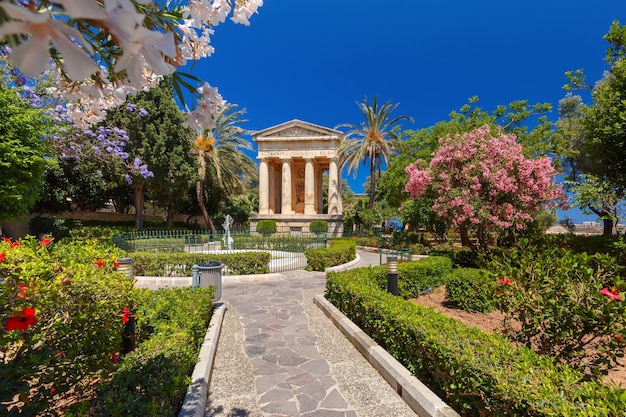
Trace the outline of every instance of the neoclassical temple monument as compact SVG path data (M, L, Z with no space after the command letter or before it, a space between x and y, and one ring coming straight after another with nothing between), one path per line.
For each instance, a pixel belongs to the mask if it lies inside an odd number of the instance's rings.
M340 131L297 120L293 120L254 133L252 137L258 146L259 174L259 214L251 216L251 231L255 231L258 220L271 219L276 220L278 233L295 235L309 232L309 225L312 220L324 220L328 222L330 235L339 236L343 233L343 222L341 192L341 167L337 158L336 149L344 135ZM328 171L328 208L324 210L322 177Z

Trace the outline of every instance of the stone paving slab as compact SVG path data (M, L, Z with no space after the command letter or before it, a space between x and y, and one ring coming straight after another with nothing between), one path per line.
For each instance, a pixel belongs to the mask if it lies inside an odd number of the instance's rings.
M217 352L205 416L248 417L279 417L292 416L315 417L364 417L385 416L414 417L415 414L313 302L315 296L324 292L325 274L302 271L290 271L282 274L283 278L266 282L240 283L224 283L222 299L227 308Z

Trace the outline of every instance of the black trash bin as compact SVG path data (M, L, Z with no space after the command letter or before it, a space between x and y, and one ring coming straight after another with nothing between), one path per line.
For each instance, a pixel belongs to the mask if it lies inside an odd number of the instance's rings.
M209 262L202 262L199 264L193 266L192 287L208 288L212 286L215 288L213 296L214 301L221 299L222 285L222 271L225 265L222 263L215 261Z

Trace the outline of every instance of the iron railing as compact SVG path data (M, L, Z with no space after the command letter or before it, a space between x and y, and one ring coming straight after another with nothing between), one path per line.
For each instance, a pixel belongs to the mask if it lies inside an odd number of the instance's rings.
M301 269L305 268L307 263L304 251L311 248L320 248L326 246L326 234L300 233L296 235L276 234L265 236L258 234L251 235L248 230L232 230L229 235L223 232L213 233L209 230L142 230L116 234L113 239L115 244L120 248L128 252L150 252L154 253L169 252L208 253L229 253L247 251L266 251L272 254L269 267L271 272L276 272Z

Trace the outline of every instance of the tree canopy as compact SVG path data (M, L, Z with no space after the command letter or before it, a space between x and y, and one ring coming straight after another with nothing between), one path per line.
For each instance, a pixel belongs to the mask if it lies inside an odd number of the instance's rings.
M0 85L0 179L0 222L17 218L22 215L28 213L38 199L45 163L46 147L44 134L49 123L47 118L41 110L33 107L18 95L15 90L4 85Z
M143 224L142 216L144 204L145 192L149 189L153 192L161 206L171 212L184 194L183 190L187 190L188 186L194 182L197 171L192 153L193 131L183 127L184 117L173 98L172 90L166 78L160 86L128 97L123 105L109 112L105 120L106 125L124 129L128 138L125 148L128 158L133 164L135 169L126 175L126 181L133 184L136 228L141 228Z

